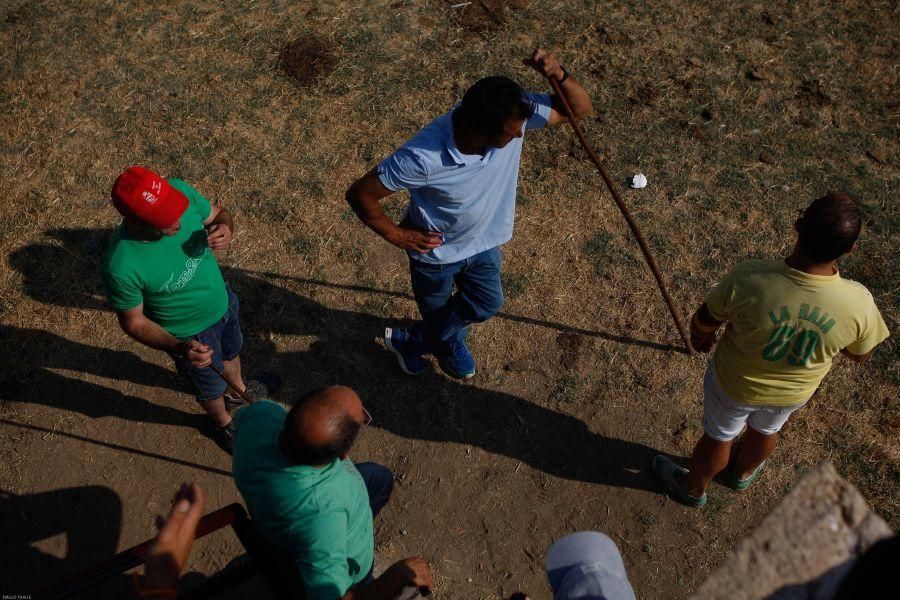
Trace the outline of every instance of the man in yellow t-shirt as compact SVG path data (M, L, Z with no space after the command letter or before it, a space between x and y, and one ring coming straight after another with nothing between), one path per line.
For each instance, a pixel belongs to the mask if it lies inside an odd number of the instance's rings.
M653 470L668 492L690 507L706 504L706 489L712 479L728 466L732 442L747 424L728 482L736 490L747 489L776 447L777 434L791 413L805 405L831 367L833 357L839 353L858 363L867 362L875 347L890 335L870 293L863 285L841 278L836 265L837 259L853 249L862 225L858 203L845 194L831 193L814 201L796 222L797 240L792 254L784 260L751 260L739 264L711 291L691 321L691 342L695 349L706 353L712 348L718 328L728 322L704 379L704 434L696 445L687 470L661 455L654 458Z

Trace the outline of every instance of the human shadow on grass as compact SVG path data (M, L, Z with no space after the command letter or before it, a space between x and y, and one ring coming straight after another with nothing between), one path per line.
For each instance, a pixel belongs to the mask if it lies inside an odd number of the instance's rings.
M6 367L0 377L0 400L15 403L38 404L79 413L91 418L114 416L128 420L169 425L196 426L200 424L197 414L164 406L140 397L124 394L114 389L59 374L55 370L74 371L151 386L163 386L175 389L183 389L175 380L174 374L159 366L142 360L131 352L106 349L71 340L44 330L0 325L0 353L7 358Z
M375 415L374 425L406 438L470 445L513 458L557 477L601 484L656 491L657 487L646 471L657 450L638 443L595 434L582 420L505 393L487 390L429 373L414 379L400 373L393 356L376 340L386 323L384 318L359 312L329 308L293 290L272 283L272 278L242 269L224 269L224 274L241 300L247 352L255 363L269 363L285 375L286 384L282 399L289 401L294 394L322 385L340 383L355 388ZM104 246L112 231L91 229L61 229L48 234L63 244L21 248L19 256L11 256L10 261L24 276L25 290L37 300L68 306L100 308L99 287L89 281L98 280L99 259L88 259L97 244ZM277 353L271 335L313 336L315 340L308 351ZM59 295L45 290L57 280L52 270L62 269L58 276L69 278L73 293ZM44 269L29 268L31 255L44 255Z
M595 433L580 419L506 393L483 389L429 372L414 379L401 373L393 357L379 344L365 339L345 340L330 338L315 342L308 353L281 353L279 361L290 372L303 374L306 389L337 383L351 386L358 391L374 419L372 425L406 438L471 446L520 461L548 474L565 479L650 491L660 491L648 469L654 456L662 452L646 445ZM356 331L365 331L368 324L364 318L356 322Z
M115 491L102 486L83 486L22 495L0 491L0 534L4 540L0 547L0 589L5 594L21 594L27 597L55 582L62 581L114 555L117 550L122 524L122 503ZM65 536L65 542L53 544L64 549L59 553L40 549L41 542L60 535ZM105 588L118 588L126 594L130 585L128 578L123 575L108 583Z

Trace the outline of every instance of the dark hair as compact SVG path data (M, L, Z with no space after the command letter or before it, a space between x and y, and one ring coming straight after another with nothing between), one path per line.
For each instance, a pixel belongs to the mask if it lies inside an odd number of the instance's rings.
M492 137L502 134L504 125L511 119L529 119L534 111L532 104L526 100L523 89L515 82L504 76L492 76L481 79L467 90L456 113L463 123L485 136Z
M861 213L857 201L849 195L842 193L830 193L813 201L796 222L795 226L798 234L801 251L811 259L822 263L832 261L851 250L859 235L861 228Z
M293 459L304 465L322 465L328 463L349 451L359 432L362 425L346 413L335 417L333 425L334 434L328 443L316 445L311 445L307 443L300 431L299 415L305 405L322 394L328 388L321 388L306 393L292 406L285 423L285 438Z

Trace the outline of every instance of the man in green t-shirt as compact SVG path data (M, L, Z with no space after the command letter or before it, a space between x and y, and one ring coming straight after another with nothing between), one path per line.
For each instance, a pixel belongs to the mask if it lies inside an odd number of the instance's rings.
M270 542L290 555L298 569L307 600L386 600L394 598L406 587L431 588L434 582L428 564L418 557L404 559L391 566L379 578L373 578L374 550L373 519L386 504L393 488L393 476L386 467L373 463L354 464L347 457L350 449L371 421L357 394L347 387L333 386L311 392L298 399L289 412L275 402L262 400L239 410L234 417L238 423L233 458L233 477L258 531Z
M232 239L233 221L229 212L211 203L186 182L176 179L166 179L143 167L132 166L119 176L112 189L112 202L124 219L111 241L103 271L103 277L109 305L116 311L120 325L127 334L149 347L165 351L174 358L177 369L192 383L197 400L214 422L213 439L230 454L233 446L234 425L227 409L243 402L209 366L214 365L249 394L268 396L278 384L277 378L244 382L241 371L240 354L243 342L239 319L239 301L224 280L212 251L226 248Z
M855 200L844 194L829 194L814 201L796 222L797 241L791 255L784 260L751 260L739 264L711 291L690 322L692 347L706 353L712 348L718 328L728 322L704 379L704 434L696 445L687 470L661 455L655 457L652 468L670 494L689 506L702 506L707 502L706 490L711 480L728 466L732 442L747 425L726 480L729 486L739 491L747 488L759 474L767 458L774 452L778 433L791 414L805 405L831 367L833 359L838 353L859 364L868 361L876 346L890 335L871 295L863 285L840 277L836 260L853 249L861 229L860 210Z

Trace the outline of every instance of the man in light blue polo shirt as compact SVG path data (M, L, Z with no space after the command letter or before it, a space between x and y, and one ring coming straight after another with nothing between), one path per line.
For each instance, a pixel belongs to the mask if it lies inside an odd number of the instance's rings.
M476 82L465 94L461 103L449 112L437 118L386 159L352 185L346 194L348 203L363 222L389 242L408 251L412 285L422 319L408 329L386 328L385 345L396 355L403 372L417 375L425 370L423 355L434 353L443 371L456 378L469 378L475 374L475 362L464 342L468 325L487 320L501 308L503 297L500 276L501 253L498 247L512 238L518 173L524 131L568 122L561 100L554 95L525 93L519 85L506 77L487 77ZM558 80L577 120L591 112L591 101L582 86L563 68L553 54L538 48L526 62L541 74ZM400 190L410 190L411 201L404 219L397 225L386 216L379 201Z

